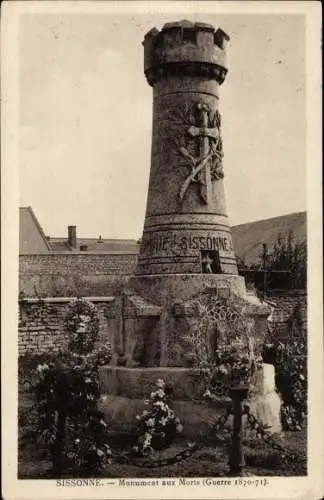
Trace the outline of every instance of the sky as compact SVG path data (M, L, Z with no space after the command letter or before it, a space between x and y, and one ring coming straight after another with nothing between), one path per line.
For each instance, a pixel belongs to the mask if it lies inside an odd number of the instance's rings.
M233 225L255 220L306 210L306 117L305 94L305 28L303 15L236 14L180 15L152 14L25 14L20 17L19 43L19 206L32 206L46 234L53 236L65 236L67 225L76 225L79 236L115 238L140 238L143 228L150 167L152 111L152 89L146 82L143 71L143 40L145 33L154 26L160 29L164 23L184 18L194 21L204 21L221 28L232 38L228 47L229 72L220 90L225 178L228 214Z

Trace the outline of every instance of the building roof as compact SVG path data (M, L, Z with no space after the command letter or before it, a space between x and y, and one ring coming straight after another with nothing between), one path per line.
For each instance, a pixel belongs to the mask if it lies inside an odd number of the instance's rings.
M77 252L84 251L102 253L137 254L139 250L139 245L135 239L81 238L77 238L77 244L75 248L71 248L68 242L68 235L65 237L46 237L31 207L20 207L20 253L57 252L63 252L70 251ZM278 237L279 233L286 234L292 229L296 241L301 241L306 240L306 212L301 212L260 220L238 225L232 227L233 244L236 255L243 260L247 265L259 262L262 249L262 243L266 243L270 251Z
M139 246L136 240L128 239L107 239L103 238L99 240L99 238L77 238L77 245L75 249L73 249L69 246L67 238L62 237L58 238L56 237L50 237L50 243L52 251L80 251L80 247L86 248L86 251L92 252L103 253L138 253Z
M31 207L20 207L19 212L19 253L30 253L45 252L50 250L50 246L45 234L34 213Z
M238 225L232 227L232 232L233 244L236 255L244 261L246 265L259 262L262 251L262 243L266 243L270 252L277 239L279 234L287 235L289 231L292 231L296 242L306 240L307 228L306 212L299 212L276 217L260 220Z

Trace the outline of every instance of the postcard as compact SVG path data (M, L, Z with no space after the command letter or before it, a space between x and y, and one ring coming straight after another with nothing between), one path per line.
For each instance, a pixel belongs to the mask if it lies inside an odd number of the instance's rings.
M224 499L321 498L323 494L323 319L321 173L321 11L318 2L207 2L17 1L2 3L2 385L3 497L7 500L177 498Z

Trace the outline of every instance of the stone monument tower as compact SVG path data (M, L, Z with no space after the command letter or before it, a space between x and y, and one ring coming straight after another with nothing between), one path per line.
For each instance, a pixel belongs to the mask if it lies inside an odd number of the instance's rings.
M215 30L210 24L181 21L165 24L161 31L154 28L146 34L144 41L144 70L147 81L153 88L153 121L151 167L144 227L135 278L132 283L135 289L147 299L153 300L153 295L160 305L165 301L165 295L185 299L208 285L214 287L228 287L239 295L244 295L244 281L238 275L226 205L224 189L223 145L221 133L221 115L219 109L219 89L227 74L226 47L229 38L221 29Z
M144 71L148 82L153 88L153 124L151 166L143 235L135 274L119 296L115 297L107 316L115 357L114 362L100 370L104 390L111 396L104 410L118 417L119 422L130 421L151 389L153 378L162 377L173 390L173 404L188 426L189 434L203 417L204 412L199 405L193 405L192 400L202 398L203 384L200 371L195 368L192 353L202 335L202 344L210 346L212 353L227 331L232 335L235 331L227 317L222 316L227 298L233 294L243 303L244 315L253 320L256 326L255 337L259 346L264 338L269 308L259 303L251 303L246 293L244 278L238 275L224 193L226 170L223 166L223 146L221 134L221 117L219 109L219 90L227 74L226 45L230 38L223 31L208 24L182 21L166 24L159 32L155 27L145 35L144 43ZM210 312L209 301L221 300L218 319Z

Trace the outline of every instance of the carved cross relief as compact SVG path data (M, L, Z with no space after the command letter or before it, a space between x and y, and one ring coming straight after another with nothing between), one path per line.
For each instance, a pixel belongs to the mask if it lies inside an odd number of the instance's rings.
M215 113L213 119L211 119L211 112L209 108L206 104L198 103L196 106L197 115L196 124L189 127L186 132L190 139L198 139L198 157L195 157L189 152L187 147L180 147L180 152L190 167L191 171L182 184L179 194L180 201L182 201L191 183L196 182L200 184L200 197L203 203L208 204L211 194L211 181L223 178L223 173L221 161L223 155L222 151L219 124L220 118L218 112Z

